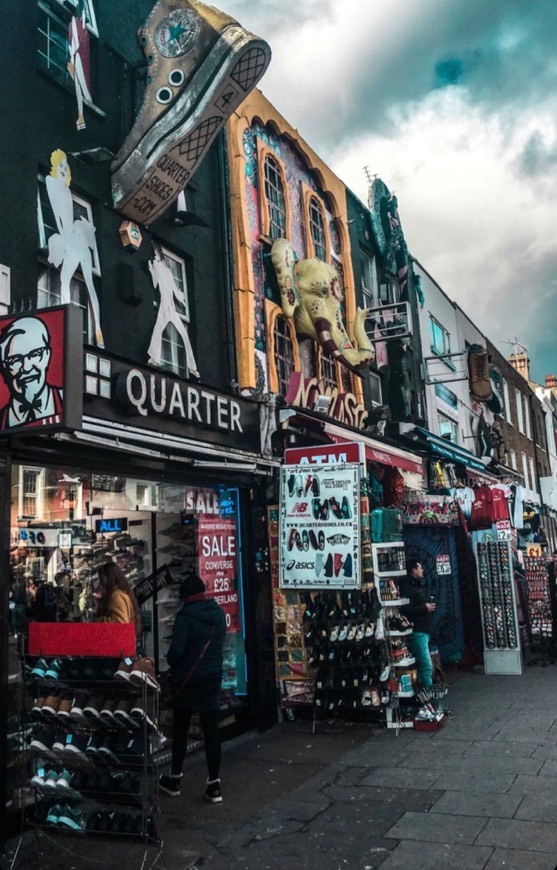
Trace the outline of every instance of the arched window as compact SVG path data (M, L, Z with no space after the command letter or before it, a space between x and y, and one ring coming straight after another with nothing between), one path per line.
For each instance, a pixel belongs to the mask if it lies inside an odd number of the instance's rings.
M323 261L327 261L327 250L325 228L322 206L315 196L311 196L309 204L309 220L310 232L314 250L314 256Z
M295 369L294 352L292 338L290 328L286 318L279 314L275 319L273 328L274 350L274 361L278 384L278 391L281 395L285 395L287 391L290 378Z
M267 201L267 205L269 217L269 236L273 241L278 238L283 238L287 236L287 213L283 178L281 168L277 162L271 155L267 154L265 158L264 169L265 196Z

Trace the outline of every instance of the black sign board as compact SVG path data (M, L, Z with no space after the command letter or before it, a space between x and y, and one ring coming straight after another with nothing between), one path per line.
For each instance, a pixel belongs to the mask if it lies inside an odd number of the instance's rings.
M128 527L128 521L127 517L121 517L119 518L104 518L95 521L95 530L97 534L103 534L118 533L127 531Z
M134 591L139 605L143 605L147 601L154 596L155 591L160 591L167 586L175 583L172 575L167 565L165 564L157 570L134 586Z

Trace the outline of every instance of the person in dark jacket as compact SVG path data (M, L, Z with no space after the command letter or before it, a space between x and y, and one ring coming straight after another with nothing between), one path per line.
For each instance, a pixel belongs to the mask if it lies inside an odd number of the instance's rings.
M427 688L433 685L433 667L429 647L430 618L431 614L436 608L436 603L428 600L424 580L424 569L420 562L414 559L409 559L406 563L406 577L400 582L400 592L402 597L409 599L409 604L404 605L399 609L413 624L413 633L408 638L410 648L416 660L419 681L423 687Z
M186 754L188 734L192 713L198 713L204 738L208 775L205 797L211 803L222 802L220 779L221 748L218 721L218 705L223 673L223 643L226 632L226 619L224 613L215 600L207 596L203 581L196 574L183 580L178 593L183 604L176 616L170 645L166 656L170 669L170 680L178 685L186 680L173 707L173 736L171 774L159 777L159 788L171 796L180 795L183 763Z

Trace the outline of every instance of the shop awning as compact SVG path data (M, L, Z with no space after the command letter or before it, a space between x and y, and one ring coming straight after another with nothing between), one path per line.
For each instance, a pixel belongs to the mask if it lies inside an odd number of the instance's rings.
M414 431L425 438L432 453L456 463L462 464L469 469L486 473L486 465L475 454L455 444L420 427L415 427Z
M423 474L423 468L421 458L400 448L389 445L359 433L352 429L347 429L325 421L324 431L334 442L357 441L364 445L366 457L369 461L391 466L406 471Z

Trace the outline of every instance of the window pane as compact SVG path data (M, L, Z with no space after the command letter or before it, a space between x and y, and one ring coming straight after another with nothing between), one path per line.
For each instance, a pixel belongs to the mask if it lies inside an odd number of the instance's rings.
M267 155L265 159L265 194L269 213L270 225L269 233L272 240L286 236L286 209L283 180L279 165L273 158Z
M173 324L169 324L166 328L163 334L161 346L161 365L169 369L181 377L185 377L187 373L185 353L181 339L176 328Z
M332 358L322 353L321 366L321 378L325 386L325 387L336 388L338 383L337 378L337 371L335 362Z
M278 381L278 389L281 394L285 395L287 390L290 377L294 370L293 348L289 329L284 318L280 315L276 317L274 325L274 339L275 363Z
M314 247L314 254L317 259L326 260L326 244L325 231L322 210L319 201L315 198L311 196L309 210L309 216L310 232Z

